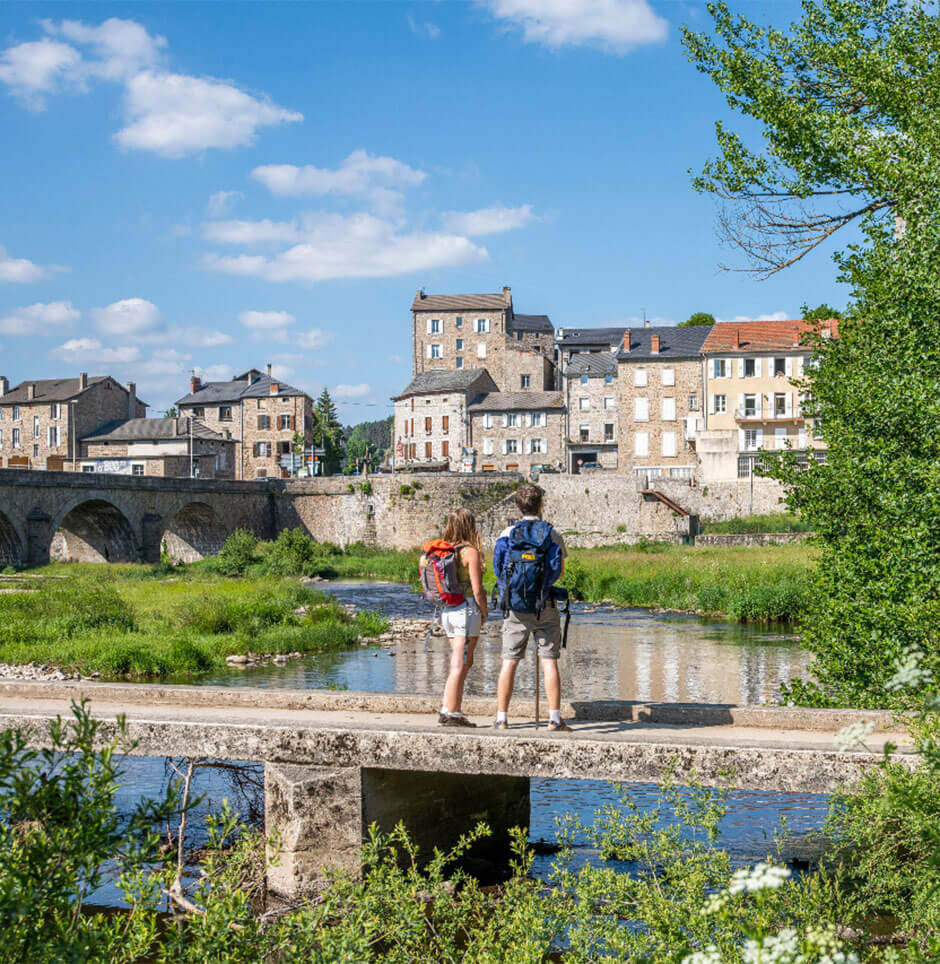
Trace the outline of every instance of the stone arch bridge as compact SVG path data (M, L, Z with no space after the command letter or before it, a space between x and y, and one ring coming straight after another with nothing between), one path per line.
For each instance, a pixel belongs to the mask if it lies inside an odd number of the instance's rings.
M157 562L163 545L174 560L193 561L216 552L233 528L247 528L262 538L273 538L277 531L277 497L282 486L277 482L263 483L52 472L0 469L0 568L7 565L40 565L51 560L99 562Z

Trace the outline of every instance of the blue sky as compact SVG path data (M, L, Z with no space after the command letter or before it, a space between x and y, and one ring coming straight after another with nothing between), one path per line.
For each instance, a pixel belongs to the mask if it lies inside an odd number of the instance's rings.
M714 151L713 121L728 116L722 97L685 59L680 42L680 25L708 26L704 4L639 0L481 0L477 2L7 4L0 6L0 371L13 381L88 371L134 381L156 415L186 391L190 370L219 379L271 361L280 376L316 395L325 384L335 395L345 422L379 418L392 411L388 397L409 381L409 305L418 286L433 292L494 291L511 284L517 311L549 314L557 327L635 322L643 310L659 324L680 321L699 309L723 318L794 317L803 302L845 304L828 250L767 281L716 267L735 258L717 243L714 202L691 191L689 176ZM784 2L748 2L747 16L786 24L797 12Z

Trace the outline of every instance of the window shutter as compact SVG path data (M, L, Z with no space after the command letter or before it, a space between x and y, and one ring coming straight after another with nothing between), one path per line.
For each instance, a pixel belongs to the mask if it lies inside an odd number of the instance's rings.
M715 395L709 395L709 414L715 414L716 408Z
M737 361L738 378L744 378L744 359L740 357Z
M739 451L745 451L745 429L738 429L739 447Z
M785 415L788 417L792 416L792 393L787 392L785 396Z
M508 450L508 444L507 440L503 440L501 444L501 450L503 455L507 454Z
M429 335L430 334L432 330L431 319L427 319L426 322L426 331Z
M744 393L739 393L737 397L737 410L743 413L744 405Z
M763 445L763 429L756 429L756 446L759 450Z
M755 373L756 377L761 377L762 373L762 358L755 358Z
M796 360L797 366L797 376L802 377L804 373L804 356L798 356Z
M432 348L430 344L428 344L426 349L427 351L427 357L430 358L432 357Z
M531 440L527 438L524 441L524 450L525 454L531 454L532 450L531 445Z
M793 377L793 361L792 357L788 356L785 359L785 373L787 377Z
M544 456L547 452L547 439L543 437L540 441L540 451Z
M800 417L802 413L803 393L797 393L795 400L795 404L794 415Z
M756 408L756 413L758 417L762 416L763 412L763 397L762 393L757 393L755 398ZM768 401L770 401L770 396L768 396Z

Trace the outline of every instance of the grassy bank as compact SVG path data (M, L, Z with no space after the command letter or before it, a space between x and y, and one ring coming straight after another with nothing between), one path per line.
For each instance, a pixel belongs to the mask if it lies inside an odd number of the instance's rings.
M811 531L811 527L797 515L786 513L773 513L743 516L721 521L707 521L702 523L702 532L708 534L735 534L760 533L805 532Z
M361 637L384 631L385 618L365 611L352 618L329 597L301 585L295 578L263 576L232 579L189 565L168 571L165 567L115 565L107 567L72 564L32 570L44 579L31 581L26 592L0 595L0 663L42 662L88 674L96 672L108 677L147 678L206 673L224 666L226 656L241 653L308 653L350 647Z
M689 547L652 544L642 547L617 547L571 551L562 583L579 599L591 601L611 600L618 605L691 611L703 615L722 615L747 622L796 621L806 609L812 580L812 549L804 545L757 547Z

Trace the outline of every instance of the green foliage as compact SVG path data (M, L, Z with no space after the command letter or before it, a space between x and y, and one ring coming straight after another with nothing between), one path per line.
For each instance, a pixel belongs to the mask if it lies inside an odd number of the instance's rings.
M679 327L692 326L707 326L715 324L715 316L706 312L695 312L684 322L679 323Z
M840 319L844 316L841 312L824 303L811 310L805 303L802 307L802 318L807 321L824 321L832 319Z
M244 574L252 563L259 540L253 533L246 529L239 528L234 530L228 537L217 555L212 558L212 568L223 575L232 576Z
M777 533L780 532L806 532L811 531L809 524L799 516L789 513L774 513L744 516L721 521L707 521L702 523L702 533L717 534Z
M324 462L326 472L331 473L337 471L342 457L343 447L343 435L342 428L338 420L336 408L327 389L324 387L316 402L314 412L314 440L316 445L325 449Z
M366 496L371 496L373 493L373 487L371 481L366 481L360 484L359 489L361 493Z
M414 490L413 486L409 484L402 484L399 489L399 493L403 496L409 496L413 494Z
M313 539L301 528L283 529L266 554L264 567L267 574L281 576L313 575L315 571L315 561L318 556L317 546Z

